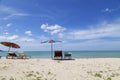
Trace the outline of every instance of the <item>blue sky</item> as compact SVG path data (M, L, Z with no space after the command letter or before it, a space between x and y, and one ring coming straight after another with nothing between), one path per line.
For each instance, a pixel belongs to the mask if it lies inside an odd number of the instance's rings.
M0 0L0 41L9 41L17 43L22 47L18 50L50 50L50 44L41 44L41 41L49 40L50 39L56 40L60 40L63 42L61 43L54 44L54 49L67 50L120 50L120 0L22 0L24 1L18 0ZM5 50L8 48L1 45L0 48Z

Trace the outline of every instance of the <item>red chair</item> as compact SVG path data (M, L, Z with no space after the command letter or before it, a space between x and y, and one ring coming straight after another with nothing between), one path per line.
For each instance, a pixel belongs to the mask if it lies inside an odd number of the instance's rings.
M55 51L54 54L54 59L61 59L62 61L63 58L62 51Z

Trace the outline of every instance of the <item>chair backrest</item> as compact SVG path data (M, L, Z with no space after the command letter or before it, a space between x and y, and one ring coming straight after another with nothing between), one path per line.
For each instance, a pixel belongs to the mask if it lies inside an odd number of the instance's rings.
M71 56L73 54L69 52L65 52L64 55L65 56Z
M62 57L62 51L55 51L54 57Z
M25 53L21 52L20 54L19 52L19 56L23 57L24 55L25 57Z

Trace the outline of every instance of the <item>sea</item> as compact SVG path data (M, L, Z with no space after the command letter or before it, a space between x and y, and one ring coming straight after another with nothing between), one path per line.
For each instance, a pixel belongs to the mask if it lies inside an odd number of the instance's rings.
M120 51L63 51L62 54L63 52L63 56L65 52L68 52L72 54L72 58L120 58ZM23 52L27 55L29 55L33 58L51 58L52 55L53 57L54 52L48 51L25 51ZM7 53L8 52L2 51L4 52L0 52L0 56L5 57L6 57ZM18 52L14 52L17 54L18 56Z

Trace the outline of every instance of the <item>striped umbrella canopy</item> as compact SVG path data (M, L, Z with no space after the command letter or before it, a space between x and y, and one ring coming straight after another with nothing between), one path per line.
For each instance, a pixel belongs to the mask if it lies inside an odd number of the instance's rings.
M53 50L53 43L59 43L63 41L55 40L46 40L48 41L44 41L40 43L50 43L51 45L51 59L53 56L52 57Z
M40 43L52 43L50 44L54 43L57 43L62 41L56 40L46 40L48 41L44 41Z
M8 53L10 50L10 48L20 48L20 46L18 44L10 42L0 42L0 44L4 45L5 46L9 47Z

